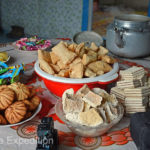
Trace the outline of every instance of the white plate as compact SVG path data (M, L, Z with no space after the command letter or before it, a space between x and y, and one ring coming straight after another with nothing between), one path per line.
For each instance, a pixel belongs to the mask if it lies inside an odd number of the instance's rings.
M42 103L40 103L38 107L34 113L31 117L27 119L15 124L1 125L0 126L1 127L10 127L20 125L31 120L32 119L39 113L42 107Z

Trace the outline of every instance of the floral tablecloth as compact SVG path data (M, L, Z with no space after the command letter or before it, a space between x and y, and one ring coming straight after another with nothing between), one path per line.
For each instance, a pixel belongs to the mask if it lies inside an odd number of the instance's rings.
M53 117L55 123L55 127L58 131L59 137L59 149L62 150L72 150L70 149L76 150L80 149L89 150L93 149L102 150L137 150L135 145L130 135L129 129L130 117L124 117L119 124L114 127L107 133L102 136L95 138L83 138L76 135L72 133L62 121L56 116L54 108L55 103L60 99L47 90L43 82L33 71L33 67L34 63L37 59L37 54L33 54L29 52L19 52L16 50L9 50L8 52L11 57L10 62L9 60L8 65L14 65L23 62L29 65L26 65L27 70L28 70L24 77L24 81L30 86L35 85L37 88L37 93L41 98L43 107L39 114L35 118L30 121L19 126L11 127L4 128L0 127L0 150L32 150L36 149L36 138L37 140L36 130L41 118L47 116ZM120 67L128 67L134 65L139 65L134 62L129 62L132 60L124 60L118 59L119 63L120 63ZM145 60L140 60L141 64L145 62L150 64L150 60L149 59ZM148 71L150 69L146 68Z

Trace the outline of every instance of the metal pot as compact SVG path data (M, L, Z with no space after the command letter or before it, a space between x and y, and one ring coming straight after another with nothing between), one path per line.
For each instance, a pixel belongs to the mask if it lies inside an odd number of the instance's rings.
M106 42L106 47L113 53L119 56L130 58L133 58L146 56L150 55L150 18L146 16L131 14L126 14L128 15L123 15L117 16L114 18L114 22L107 27Z

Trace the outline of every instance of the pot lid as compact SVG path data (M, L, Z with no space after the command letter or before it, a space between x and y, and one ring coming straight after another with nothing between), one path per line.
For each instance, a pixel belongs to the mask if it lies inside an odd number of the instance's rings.
M150 18L146 16L134 14L124 14L122 15L116 16L114 19L114 24L119 27L132 28L148 28L150 24Z
M86 46L90 46L91 42L93 42L98 46L102 45L103 44L103 40L102 35L101 37L98 33L91 31L85 31L77 33L73 36L73 42L77 43L78 44L82 43L82 41L83 43L84 41Z

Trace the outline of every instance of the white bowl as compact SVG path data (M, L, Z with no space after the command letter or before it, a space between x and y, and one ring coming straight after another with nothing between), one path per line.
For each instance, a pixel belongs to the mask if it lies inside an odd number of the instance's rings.
M40 103L38 107L32 116L27 119L15 124L14 124L0 125L0 127L10 127L20 125L31 120L32 119L39 113L42 107L42 103Z
M99 136L105 133L116 124L122 119L124 113L124 109L122 105L122 104L119 103L118 108L118 114L119 112L118 118L115 119L108 124L106 123L101 124L95 127L90 127L76 123L73 123L69 121L65 118L65 114L63 110L62 102L60 99L55 106L55 110L56 114L68 127L71 131L77 135L84 137L94 137Z

